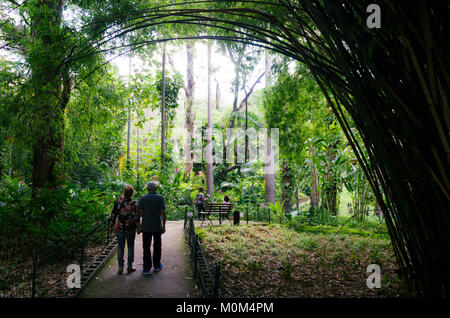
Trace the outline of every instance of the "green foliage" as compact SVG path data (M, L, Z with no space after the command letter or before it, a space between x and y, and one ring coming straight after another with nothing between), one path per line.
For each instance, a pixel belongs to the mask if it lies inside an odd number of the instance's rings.
M110 208L109 204L97 205L100 196L106 193L120 194L125 184L134 184L137 198L146 193L145 183L155 178L161 183L160 192L166 198L168 219L178 219L184 217L184 208L191 208L193 199L199 186L204 186L204 178L200 175L183 176L177 171L181 162L176 162L172 144L168 141L166 145L166 165L163 171L159 170L160 147L158 143L158 128L146 132L144 124L155 119L147 116L146 110L160 111L161 107L162 76L160 70L154 74L147 71L131 77L126 85L110 67L99 68L107 58L101 54L93 54L92 41L101 39L108 25L124 21L123 12L132 12L149 4L132 1L75 1L73 22L58 19L57 2L28 1L17 10L22 19L29 18L32 23L20 30L12 19L1 20L0 28L10 45L21 49L18 53L23 59L19 62L0 61L0 173L5 174L10 167L13 175L20 176L28 184L32 177L33 146L49 144L50 164L64 163L64 170L70 184L57 184L47 189L37 191L33 199L27 186L13 188L18 180L5 177L2 189L5 195L1 209L17 221L19 232L25 227L31 227L28 232L45 246L56 246L57 242L74 243L76 234L86 229L81 226L69 226L78 218L92 224L91 206L100 210ZM311 162L315 162L319 172L322 198L325 202L334 187L339 188L343 171L348 173L347 152L340 142L342 133L330 117L321 92L309 71L299 63L294 73L289 72L286 60L273 56L275 66L270 70L279 75L275 84L267 93L255 92L259 96L258 111L265 107L265 119L269 127L280 128L280 157L286 168L278 175L280 198L271 208L277 222L291 222L291 214L285 214L279 202L291 203L297 189L309 195L311 191ZM216 192L211 199L221 203L224 195L229 195L237 208L252 215L260 212L257 204L264 200L264 167L244 165L234 171L227 171L229 165L219 164L214 170ZM222 42L219 47L236 62L236 75L232 90L236 93L248 85L247 81L260 59L262 51L244 43ZM178 106L178 97L182 82L181 74L167 72L165 79L165 99L168 137L173 126ZM124 41L150 39L162 35L187 34L193 31L180 25L155 29L149 26L110 43L104 43L105 47ZM137 153L137 138L131 137L130 156L124 160L123 147L124 130L128 117L128 110L132 114L134 126L140 129L144 141ZM334 224L336 219L328 215L327 206L323 206L303 216L302 222L309 224ZM234 121L235 126L242 126L245 118L240 112L229 113L222 110L222 118ZM258 112L248 111L249 127L259 128L263 121ZM155 47L136 51L151 56L153 65L160 55L154 53ZM223 8L226 4L218 2L207 5L216 8ZM336 154L330 155L330 145L336 145ZM194 171L205 170L203 164L197 164ZM227 6L244 7L242 3L228 3ZM215 128L225 129L228 124L217 124ZM264 29L274 27L258 21ZM317 148L315 157L311 153L311 145ZM81 28L75 27L76 22L86 24ZM141 155L139 169L135 157ZM8 155L10 145L12 150L11 160ZM346 187L353 183L348 177ZM50 121L36 118L53 118ZM223 30L214 30L220 35ZM269 9L275 13L278 8Z
M0 235L3 239L1 243L3 249L9 249L20 247L16 252L20 254L35 256L46 256L56 249L60 251L59 256L77 253L82 238L93 224L105 221L111 207L113 196L103 194L96 190L81 190L65 182L61 181L38 192L32 197L31 189L25 184L17 179L4 176L0 189ZM97 239L104 239L104 236Z
M358 221L364 221L369 216L369 208L375 206L376 202L374 194L370 187L369 183L360 165L356 163L356 158L354 158L353 153L350 153L348 157L354 164L346 166L346 175L343 179L343 183L346 188L351 194L352 199L350 213L354 214L354 218ZM367 152L360 139L359 133L355 134L364 154L367 155Z
M173 125L178 105L178 97L179 91L183 85L183 83L181 75L177 73L170 77L166 72L165 81L165 112L169 128ZM162 73L158 72L156 84L156 88L158 92L159 101L162 97ZM159 102L158 104L154 104L153 108L161 108L161 104Z
M363 221L357 220L353 218L341 216L336 216L330 215L326 210L321 213L311 213L308 211L300 213L285 224L288 227L300 232L320 233L327 234L334 234L338 232L341 234L348 234L371 237L383 237L388 238L387 229L385 223L374 218L367 219ZM319 207L317 208L323 210Z
M311 190L311 166L310 162L311 150L311 139L323 130L325 126L324 118L327 114L324 96L310 73L304 66L298 65L295 73L291 74L287 70L281 71L276 82L264 96L265 117L269 127L279 128L280 165L283 169L277 176L280 183L282 200L285 201L285 211L290 210L296 194L297 188L302 192L309 194ZM296 188L292 184L299 184Z
M314 134L324 126L323 120L327 112L324 96L315 82L311 74L302 65L298 64L296 72L292 75L286 71L280 74L276 82L266 94L264 99L265 115L266 120L269 127L275 127L279 128L279 139L280 151L284 158L291 163L303 164L308 138Z
M359 166L355 166L356 159L350 147L345 141L344 135L334 116L326 106L325 98L311 74L304 66L298 65L296 71L292 74L285 70L280 73L276 82L264 97L265 116L269 127L279 127L280 163L283 169L277 176L281 189L282 200L285 201L285 210L288 211L294 201L297 189L307 195L311 195L311 187L313 174L317 175L318 187L318 195L320 199L320 207L309 211L308 222L322 223L331 221L329 214L338 215L339 195L343 185L354 192L354 206L359 209L367 209L367 205L373 200L373 195L366 180L357 181L363 177ZM361 141L360 146L364 151L364 146ZM353 172L353 167L357 168L357 173ZM297 183L297 187L291 186Z
M123 129L126 124L127 113L125 105L127 104L127 91L123 88L123 84L109 68L107 72L95 74L88 81L81 83L77 89L73 92L71 100L67 106L66 117L65 142L65 154L66 172L71 181L86 186L91 183L101 182L104 177L111 170L117 167L117 162L122 154L121 148L123 137Z
M349 146L343 143L344 136L341 129L334 119L333 115L330 114L326 116L327 124L323 131L319 131L312 139L314 150L314 156L312 157L318 172L318 179L320 186L320 191L322 198L322 207L329 211L335 216L337 213L339 189L341 189L345 172L348 170L350 165L348 156L349 152Z
M270 209L273 214L274 217L277 222L282 223L284 219L288 219L288 217L285 213L283 208L283 204L281 204L277 201L275 204L270 203L269 205Z

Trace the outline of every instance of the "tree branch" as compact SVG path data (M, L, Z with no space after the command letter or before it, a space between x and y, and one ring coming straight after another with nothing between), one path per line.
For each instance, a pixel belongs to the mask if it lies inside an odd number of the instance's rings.
M176 68L173 61L172 56L168 53L170 52L166 52L166 55L168 59L169 64L176 72ZM186 84L184 80L182 83L184 91L185 91L186 94L188 90Z
M263 76L264 76L265 72L263 72L254 83L250 89L246 94L246 95L242 101L237 109L237 111L240 111L245 105L245 103L248 99L252 93L254 89L254 88L260 81Z

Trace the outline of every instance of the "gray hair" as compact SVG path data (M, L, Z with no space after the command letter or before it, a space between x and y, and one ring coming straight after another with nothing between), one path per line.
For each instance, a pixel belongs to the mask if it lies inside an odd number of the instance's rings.
M150 182L149 182L146 184L147 190L151 192L155 192L157 189L157 183L153 181L152 181Z

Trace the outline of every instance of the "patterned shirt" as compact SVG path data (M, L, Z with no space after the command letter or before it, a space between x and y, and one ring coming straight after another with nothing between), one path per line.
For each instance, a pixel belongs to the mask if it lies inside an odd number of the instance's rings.
M120 228L119 232L130 232L136 230L136 223L139 223L140 219L140 216L137 210L137 204L135 200L130 199L126 200L122 198L120 198L115 201L109 220L109 224L114 228L116 222L116 218L119 218L120 224Z

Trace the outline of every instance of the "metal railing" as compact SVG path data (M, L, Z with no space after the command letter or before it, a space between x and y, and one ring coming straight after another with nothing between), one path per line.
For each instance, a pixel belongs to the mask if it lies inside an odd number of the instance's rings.
M233 218L235 212L240 212L240 222L245 222L248 224L250 221L255 222L272 223L271 215L271 211L268 206L261 203L242 203L240 204L236 204L230 213L229 216ZM186 206L185 217L186 220L186 214L191 213L193 217L197 216L197 212L193 209L189 212L186 211L190 210ZM210 218L214 219L219 218L219 216L211 215Z
M243 217L244 217L247 225L249 221L260 222L266 222L271 223L271 211L269 207L267 206L261 207L261 203L251 204L252 203L247 203L236 207L239 211L243 211Z
M83 267L85 259L85 250L88 242L91 237L95 234L106 228L106 238L105 245L107 246L109 242L109 231L108 227L109 227L108 219L107 219L99 223L96 223L91 226L88 231L83 237L81 241L80 254L80 259L79 264L80 268L80 272L83 273Z
M187 240L190 252L190 262L196 279L200 288L201 296L207 298L219 298L220 268L216 261L214 265L214 272L206 260L202 248L199 238L195 231L195 227L193 217L188 214L188 208L186 208L184 227L186 240Z
M79 261L81 280L82 285L88 282L87 278L93 271L92 263L98 262L98 258L104 258L105 251L111 250L111 245L116 243L116 241L110 238L108 219L104 219L104 220L93 224L83 236L80 245L77 249L79 249ZM32 264L31 285L31 298L41 297L45 297L52 286L47 281L39 280L41 276L39 270L48 267L53 262L55 257L62 249L67 247L60 246L60 247L54 249L53 252L44 258ZM95 238L97 239L105 234L105 237L97 247L101 248L101 251L91 257L91 261L89 266L85 266L86 260L86 249L88 246L90 239ZM58 296L65 297L69 297L78 294L78 290L69 289L65 286L66 289Z

